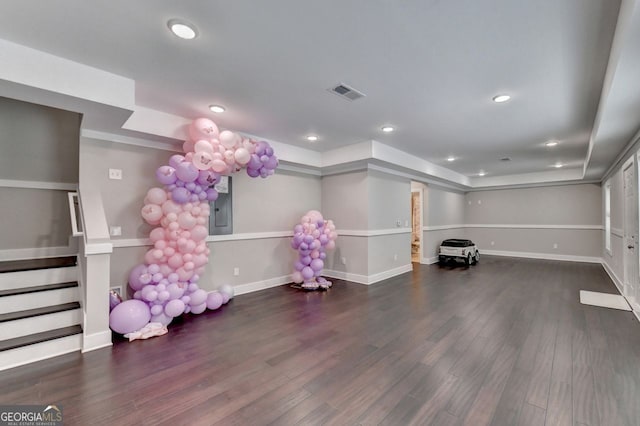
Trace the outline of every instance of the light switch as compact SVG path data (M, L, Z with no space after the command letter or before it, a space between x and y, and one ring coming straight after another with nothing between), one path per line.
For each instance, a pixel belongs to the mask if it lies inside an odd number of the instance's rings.
M109 179L117 180L121 180L122 178L122 170L120 169L109 169Z
M121 236L122 234L121 226L111 226L110 229L110 235L113 236Z

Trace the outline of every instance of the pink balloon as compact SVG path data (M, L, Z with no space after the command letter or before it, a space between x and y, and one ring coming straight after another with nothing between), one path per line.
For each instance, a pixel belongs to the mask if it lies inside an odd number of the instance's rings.
M147 193L146 198L150 204L162 205L167 199L167 194L165 190L160 188L151 188Z
M194 143L193 141L187 140L183 143L182 147L184 152L186 153L193 152L195 148Z
M211 167L215 172L220 173L224 173L227 169L227 165L223 160L219 159L214 159L212 162Z
M158 205L154 204L147 204L141 209L141 214L145 221L151 225L155 225L159 224L163 214L162 208Z
M212 120L205 118L197 118L189 127L189 134L192 140L207 139L217 138L219 133L218 127L216 125Z
M326 245L326 249L329 250L331 250L335 248L335 242L334 240L330 240Z
M205 239L208 235L208 230L205 226L199 225L195 225L191 231L191 236L194 241L201 241Z
M230 131L226 130L219 133L219 140L222 146L226 148L233 148L235 145L237 140L235 134Z
M211 153L204 151L200 152L196 152L193 157L193 163L196 168L200 170L207 170L211 167L213 160Z
M243 148L237 148L234 154L235 161L239 164L243 166L247 164L249 161L251 157L251 155L247 149Z
M294 271L292 274L292 278L293 282L298 284L303 282L304 280L304 279L300 271Z
M211 143L207 140L198 140L194 145L194 149L196 153L199 152L207 152L211 154L213 154L213 147Z
M149 236L152 242L164 241L165 237L165 231L163 228L159 227L155 228L151 231Z
M197 222L196 221L196 220L190 212L183 212L178 215L178 223L182 229L191 229L195 227Z
M168 215L169 213L173 213L177 214L183 211L182 205L178 204L171 200L168 200L162 204L162 210L165 215Z
M182 267L183 265L183 260L181 255L179 254L175 254L169 258L168 261L168 265L175 270Z

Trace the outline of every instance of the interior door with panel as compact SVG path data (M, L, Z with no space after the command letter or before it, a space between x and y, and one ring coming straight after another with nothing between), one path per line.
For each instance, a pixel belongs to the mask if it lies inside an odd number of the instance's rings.
M624 193L624 255L623 259L624 265L624 284L623 289L624 295L631 304L634 310L640 310L637 299L640 285L638 249L638 230L639 226L638 215L637 191L635 175L635 164L632 159L624 167L623 171Z

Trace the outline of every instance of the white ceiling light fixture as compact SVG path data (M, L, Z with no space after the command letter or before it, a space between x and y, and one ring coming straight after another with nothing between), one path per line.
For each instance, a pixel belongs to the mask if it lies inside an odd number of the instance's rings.
M545 143L545 146L548 147L554 147L558 145L558 143L559 142L551 140L553 141L549 141Z
M563 166L563 164L559 162L555 164L552 166L555 168L562 168Z
M168 27L174 35L182 39L189 40L196 38L198 34L195 26L185 21L177 19L170 19L167 24Z
M455 161L456 158L453 156L449 156L447 159L448 162L452 162Z
M314 142L318 141L319 137L316 135L309 135L305 138L310 142Z
M483 170L481 170L478 174L478 176L482 177L486 175L486 172Z
M217 105L210 105L209 108L212 112L217 113L222 113L226 111L226 110L223 106Z
M508 101L511 99L511 95L501 94L493 97L492 100L497 103L503 103Z
M395 129L394 127L389 125L386 125L382 127L381 130L386 133L390 133L394 131Z

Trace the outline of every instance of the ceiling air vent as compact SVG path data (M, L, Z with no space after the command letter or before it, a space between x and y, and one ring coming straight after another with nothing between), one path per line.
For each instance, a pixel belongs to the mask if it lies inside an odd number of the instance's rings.
M511 158L509 157L504 157L499 159L501 160L499 161L506 162L511 161Z
M351 101L356 100L365 96L366 95L359 91L353 88L341 83L327 90L333 93L340 96L344 99Z

